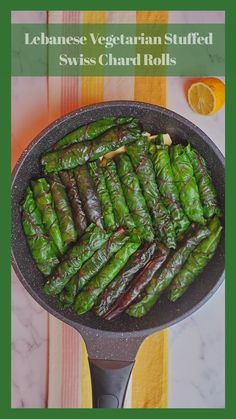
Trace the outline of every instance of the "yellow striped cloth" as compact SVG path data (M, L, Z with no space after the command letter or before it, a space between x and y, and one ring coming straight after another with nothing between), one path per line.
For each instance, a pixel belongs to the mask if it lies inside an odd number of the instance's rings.
M52 120L78 107L106 100L124 99L144 101L166 106L166 78L159 77L68 77L66 75L62 77L49 77L49 115ZM49 315L49 362L48 385L48 408L88 408L92 406L91 387L86 347L80 335L70 327ZM135 365L128 388L125 407L140 408L163 408L167 406L168 346L168 336L167 331L162 331L147 338L141 346L137 356ZM48 17L49 23L166 23L168 18L167 12L153 11L149 12L143 11L101 11L71 11L55 12L51 11Z

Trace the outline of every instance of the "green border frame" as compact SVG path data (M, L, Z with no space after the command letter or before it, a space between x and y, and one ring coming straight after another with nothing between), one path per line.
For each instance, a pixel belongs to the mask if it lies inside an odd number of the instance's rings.
M0 307L1 318L0 363L0 414L4 419L16 417L33 418L38 419L42 414L46 418L67 417L76 418L80 415L88 417L96 416L106 418L110 417L111 411L107 410L87 409L80 410L70 409L11 409L11 350L10 339L11 335L10 322L10 307L11 297L10 274L10 143L11 102L10 95L11 90L10 79L10 53L11 49L10 34L10 19L12 10L138 10L226 10L226 34L227 56L226 77L227 81L226 150L227 154L226 187L227 198L226 215L226 239L227 297L227 342L226 409L135 409L135 412L125 409L112 411L112 415L127 417L131 414L141 418L143 414L150 416L169 416L173 414L178 418L189 417L198 418L198 414L214 418L219 416L228 418L233 414L235 397L235 379L236 375L235 362L235 324L234 320L235 308L236 281L234 275L234 259L235 217L233 205L235 190L234 171L236 151L236 144L234 126L236 104L235 83L236 68L235 63L235 14L236 4L229 0L220 1L202 0L181 0L177 1L169 0L158 2L147 0L138 3L137 0L115 0L111 1L99 0L91 0L83 4L77 1L68 0L65 7L65 2L61 0L54 2L52 0L18 1L9 0L1 4L1 75L0 79L1 87L1 114L2 118L0 146L1 212L0 220L1 224L0 231L0 251L1 259L0 264L2 297Z

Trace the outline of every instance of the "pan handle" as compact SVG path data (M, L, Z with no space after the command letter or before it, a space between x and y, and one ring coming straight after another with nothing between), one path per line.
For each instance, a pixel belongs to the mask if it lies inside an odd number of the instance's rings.
M122 361L94 359L89 358L89 363L91 376L93 399L93 408L122 408L124 403L125 395L130 376L134 363L134 361Z

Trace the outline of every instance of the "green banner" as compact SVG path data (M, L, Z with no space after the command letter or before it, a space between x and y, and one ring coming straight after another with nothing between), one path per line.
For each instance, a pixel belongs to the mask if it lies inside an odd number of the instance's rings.
M12 29L12 76L134 76L223 76L225 71L225 27L221 24L136 24L48 24L13 24Z

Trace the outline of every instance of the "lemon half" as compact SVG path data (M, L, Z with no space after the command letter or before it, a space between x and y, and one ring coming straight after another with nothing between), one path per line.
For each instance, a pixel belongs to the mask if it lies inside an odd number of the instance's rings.
M193 110L199 114L204 115L213 115L224 105L225 101L225 85L220 79L216 78L207 78L194 83L192 83L188 90L188 102L190 106Z

